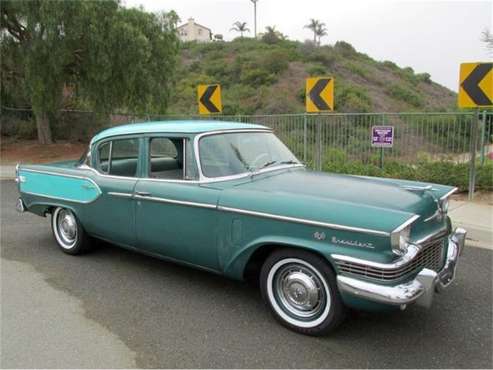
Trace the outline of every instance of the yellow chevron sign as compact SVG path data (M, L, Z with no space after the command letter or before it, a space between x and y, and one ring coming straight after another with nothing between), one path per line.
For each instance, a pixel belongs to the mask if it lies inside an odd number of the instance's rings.
M222 112L221 89L220 85L216 84L211 85L198 85L197 94L198 92L198 101L199 113L207 115L209 114L220 113Z
M331 77L312 77L306 79L306 112L311 113L325 112L334 110L334 79Z
M493 107L493 63L463 63L460 67L460 75L458 101L458 106L461 108L476 108Z

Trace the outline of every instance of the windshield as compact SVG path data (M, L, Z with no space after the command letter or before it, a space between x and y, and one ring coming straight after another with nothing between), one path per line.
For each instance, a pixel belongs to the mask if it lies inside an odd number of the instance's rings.
M201 138L199 144L201 166L204 176L211 178L235 175L255 171L272 166L287 164L298 164L299 162L286 146L271 132L243 132L239 133L228 133L211 135Z

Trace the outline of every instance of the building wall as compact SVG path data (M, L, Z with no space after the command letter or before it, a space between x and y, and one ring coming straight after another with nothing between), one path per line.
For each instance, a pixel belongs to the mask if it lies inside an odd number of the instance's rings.
M178 35L181 41L191 41L206 42L210 42L212 38L211 31L207 28L196 23L193 18L190 18L187 23L177 28Z

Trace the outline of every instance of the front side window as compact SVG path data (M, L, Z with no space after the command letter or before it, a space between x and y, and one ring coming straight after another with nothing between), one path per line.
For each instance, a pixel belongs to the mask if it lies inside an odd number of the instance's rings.
M194 180L198 178L198 173L192 151L192 146L190 140L186 138L175 138L157 137L150 139L149 148L149 177L154 178L174 180Z
M129 139L119 139L102 143L98 148L98 152L97 169L103 173L118 176L131 177L135 177L137 173L139 153L139 141L136 137Z
M206 136L200 139L199 148L201 166L204 176L211 178L236 175L248 172L257 171L268 167L287 164L297 164L299 162L286 146L271 132L242 132L240 133L229 133Z

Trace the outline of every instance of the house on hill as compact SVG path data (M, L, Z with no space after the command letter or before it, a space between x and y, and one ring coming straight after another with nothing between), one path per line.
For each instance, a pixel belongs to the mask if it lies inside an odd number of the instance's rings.
M184 24L177 27L178 38L182 41L191 41L204 42L208 42L212 41L212 32L210 29L195 22L193 18L189 18L187 23Z

